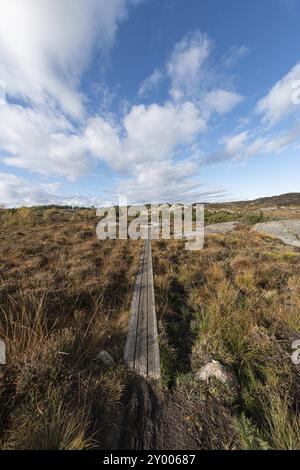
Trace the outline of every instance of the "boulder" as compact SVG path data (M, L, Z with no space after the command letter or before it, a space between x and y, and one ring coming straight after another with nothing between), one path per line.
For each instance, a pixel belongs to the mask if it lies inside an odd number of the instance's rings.
M263 223L258 223L251 229L261 234L280 239L284 243L288 245L300 248L300 220L289 220L286 219L282 220Z
M109 367L113 367L115 366L115 362L113 358L107 351L103 350L97 354L95 361L96 360L102 363L104 366Z
M230 221L232 222L225 222L208 225L205 228L205 235L214 234L225 234L233 231L240 225L239 222L235 221Z

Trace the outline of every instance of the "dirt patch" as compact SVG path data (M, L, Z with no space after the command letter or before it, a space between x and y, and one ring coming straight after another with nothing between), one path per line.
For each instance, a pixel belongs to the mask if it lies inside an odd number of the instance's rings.
M123 414L120 424L116 448L122 450L178 450L209 449L231 449L235 448L236 435L229 410L220 402L211 397L197 402L187 402L186 393L182 390L163 391L147 382L140 377L134 376L128 383L123 399Z
M142 449L153 450L158 448L158 444L160 432L160 415L161 408L159 396L153 387L141 377L135 375L128 381L123 400L123 415L120 427L117 448L123 450L140 450Z

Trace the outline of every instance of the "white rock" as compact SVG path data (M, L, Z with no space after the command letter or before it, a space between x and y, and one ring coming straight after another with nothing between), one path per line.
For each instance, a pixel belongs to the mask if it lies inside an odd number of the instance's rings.
M112 367L115 366L115 362L111 355L106 351L105 350L101 350L96 357L96 360L99 360L104 365L108 367Z
M203 381L208 382L210 377L214 377L218 380L223 383L227 383L234 384L234 379L233 377L220 362L213 360L212 361L201 368L196 374L196 378L199 380Z
M211 234L225 234L233 231L240 225L239 222L235 221L230 221L232 222L225 222L208 225L205 228L205 233L206 235Z
M241 224L237 221L233 221L231 222L227 222L219 223L208 225L204 228L204 235L219 234L225 234L233 231ZM187 231L187 229L184 233L184 238L187 239L194 239L195 235L196 232L192 230L193 231Z
M290 220L284 219L284 220L268 222L264 223L259 223L254 226L252 230L256 231L263 234L280 239L285 244L300 248L300 220Z

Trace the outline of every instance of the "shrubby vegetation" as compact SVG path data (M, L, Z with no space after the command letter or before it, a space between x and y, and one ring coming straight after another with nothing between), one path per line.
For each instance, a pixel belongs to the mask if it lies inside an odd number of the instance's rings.
M94 210L53 208L24 208L1 212L0 249L1 278L0 293L0 338L6 340L8 364L0 369L0 449L71 449L108 448L113 438L112 422L117 420L126 374L121 360L125 338L135 272L139 251L139 243L115 241L100 242L95 235L96 218ZM101 349L106 349L117 361L117 366L113 372L94 360Z
M275 240L251 231L252 225L270 218L297 216L297 208L286 209L278 208L270 213L252 205L221 207L210 205L205 214L205 224L239 220L241 227L229 234L210 235L202 251L196 252L185 251L184 242L159 240L152 242L162 370L163 378L161 391L164 423L168 427L167 448L175 449L183 444L186 448L253 449L300 449L299 393L300 389L299 368L291 363L291 343L300 336L300 252ZM97 240L94 230L98 221L93 209L52 207L0 210L0 261L1 265L0 304L0 337L6 341L9 363L0 369L0 447L4 449L73 449L110 448L114 446L124 402L124 394L129 376L122 360L133 288L139 257L141 242ZM218 360L235 378L234 384L223 384L213 379L206 384L196 379L197 371L211 360ZM110 370L94 358L103 348L115 358L116 366Z
M226 235L215 235L209 238L202 252L186 252L181 242L158 242L153 245L156 298L160 322L161 349L164 385L171 390L174 395L181 396L181 406L192 428L203 429L211 436L206 448L277 449L300 449L300 427L299 404L300 376L298 368L291 363L292 341L300 336L300 253L278 242L249 231L251 227L243 226L237 231ZM224 385L214 379L207 385L198 381L195 376L199 368L212 360L217 360L231 371L236 380L236 386ZM217 424L227 429L221 436ZM207 420L206 414L211 412L213 416Z

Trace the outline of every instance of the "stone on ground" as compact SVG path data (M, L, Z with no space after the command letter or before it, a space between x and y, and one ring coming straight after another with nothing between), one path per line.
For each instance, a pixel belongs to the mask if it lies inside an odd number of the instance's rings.
M211 362L203 366L196 374L196 378L207 383L212 376L224 384L227 383L230 385L235 385L235 379L233 375L218 361L212 360Z
M261 223L256 224L252 229L262 234L268 235L272 237L280 239L284 243L288 245L300 248L300 220L284 220Z
M209 225L205 227L205 234L226 233L233 231L234 231L239 224L240 223L236 221L232 221L230 222L226 222L214 224Z
M115 366L115 362L111 355L107 352L105 350L101 350L96 357L96 360L100 361L103 365L107 367L111 367Z
M235 221L231 221L233 222L227 222L219 223L208 225L205 228L205 235L216 234L225 234L231 232L235 230L239 224L239 222ZM194 238L195 234L194 230L191 232L185 232L185 238L189 239L190 238Z

